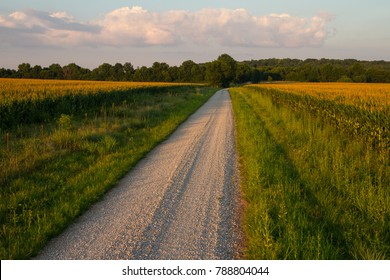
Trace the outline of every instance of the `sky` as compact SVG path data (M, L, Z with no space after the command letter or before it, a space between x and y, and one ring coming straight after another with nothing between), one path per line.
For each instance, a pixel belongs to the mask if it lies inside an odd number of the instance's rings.
M136 66L151 66L155 61L165 62L171 65L180 65L183 61L190 60L200 63L215 60L220 54L227 53L238 61L268 58L323 58L371 60L390 60L390 1L386 0L357 1L353 0L195 0L188 1L178 0L27 0L0 0L0 67L15 69L21 63L45 66L55 63L65 65L72 63L92 69L104 63L112 64L129 62Z

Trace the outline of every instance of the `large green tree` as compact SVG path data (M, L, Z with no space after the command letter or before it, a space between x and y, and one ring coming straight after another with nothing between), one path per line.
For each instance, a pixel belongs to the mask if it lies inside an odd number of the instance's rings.
M55 64L51 64L47 70L47 77L50 79L64 79L64 75L63 70L61 66L61 65L54 63Z
M206 73L205 75L207 82L214 86L224 87L225 85L224 78L222 74L221 67L221 65L219 61L215 60L216 61L211 62L206 65Z
M74 63L70 63L62 68L63 70L63 75L64 79L69 80L80 80L89 79L90 77L90 70L88 69L83 68Z
M129 62L125 62L127 63L124 63L123 67L125 78L125 80L129 81L133 79L133 76L135 72L134 66Z
M18 66L18 73L20 78L31 78L31 73L32 69L30 64L28 63L23 63Z
M179 68L179 81L184 82L204 82L204 71L200 65L195 63L191 60L188 60L183 62Z
M207 64L206 69L206 79L210 84L215 85L222 87L229 87L230 83L235 79L237 66L237 62L230 56L226 54L223 54L218 57L218 59L212 62Z

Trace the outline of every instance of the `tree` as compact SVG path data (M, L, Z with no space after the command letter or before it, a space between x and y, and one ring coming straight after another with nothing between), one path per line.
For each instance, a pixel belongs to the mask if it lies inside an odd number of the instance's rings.
M169 76L171 80L171 82L179 82L179 67L175 66L173 66L168 69Z
M112 71L113 69L113 74L112 79L116 81L124 81L125 79L125 71L124 67L121 63L117 63L113 66Z
M135 72L135 70L133 66L130 62L126 62L123 66L123 68L124 72L125 80L130 81L131 81Z
M367 70L367 82L374 83L387 82L385 83L390 82L390 78L389 71L386 71L378 67L372 67L368 69Z
M246 64L240 63L236 65L236 70L234 82L237 83L241 84L244 83L251 81L252 79L253 68Z
M203 82L204 80L204 71L203 67L197 64L191 60L188 60L183 62L179 68L179 75L178 80L182 82Z
M49 67L48 71L49 75L48 73L50 79L64 79L64 76L62 67L58 64L51 64Z
M171 80L171 78L169 74L169 65L166 63L154 62L151 68L151 81L158 82L170 82Z
M205 75L206 81L210 83L211 85L221 87L225 87L226 82L224 81L224 77L223 77L221 65L220 61L216 60L212 62L206 64L206 73Z
M217 62L219 60L223 78L223 83L221 84L225 87L228 87L235 77L236 67L237 69L237 63L232 57L227 54L223 54L218 57Z
M222 87L229 87L230 83L234 80L237 66L237 62L233 58L226 54L224 54L220 56L219 55L218 59L206 65L206 79L210 84Z
M311 64L306 64L302 66L302 70L304 74L305 78L305 81L312 82L318 82L320 74L319 73L318 68Z
M134 73L133 78L134 81L145 82L152 81L152 73L151 68L145 67L147 66L142 66L141 68L137 68Z
M0 71L0 77L7 78L12 78L10 77L14 78L18 75L17 74L15 70L5 69L6 68L1 68Z
M28 63L23 63L18 66L18 76L21 78L31 78L31 71L32 69L30 64Z
M83 72L81 68L81 67L74 63L71 63L63 67L62 70L64 74L64 79L67 80L81 80L83 77Z
M335 82L341 78L345 73L342 67L338 65L333 63L327 63L319 67L320 77L320 81L323 82Z
M362 64L356 62L348 68L351 79L355 82L366 82L367 78L366 76L366 72Z
M30 74L31 78L36 79L40 79L41 77L42 67L38 65L35 65L31 70Z
M103 63L98 67L93 70L91 74L91 78L94 80L104 81L113 80L114 78L114 71L113 67L109 64L107 63Z
M197 65L191 60L187 60L182 63L179 69L180 70L179 72L180 78L179 78L181 82L190 82L193 80L192 71L192 69Z

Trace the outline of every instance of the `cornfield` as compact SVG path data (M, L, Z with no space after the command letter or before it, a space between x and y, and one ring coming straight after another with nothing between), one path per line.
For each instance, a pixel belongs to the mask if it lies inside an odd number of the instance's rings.
M390 146L390 84L372 84L326 83L321 84L311 83L288 83L284 84L264 84L251 86L270 95L275 103L285 105L294 110L306 110L319 117L326 119L338 128L347 132L353 137L363 138L368 143L370 147L378 151L380 155L383 159L388 159Z
M17 79L0 79L0 129L9 129L20 124L37 123L45 122L63 114L75 114L79 112L85 112L93 108L118 104L126 100L131 96L130 92L134 93L167 91L169 87L186 86L190 84L122 82L109 82L75 81L39 80Z
M390 106L390 84L348 83L276 83L270 84L262 84L257 86L269 89L276 89L300 95L307 95L321 99L330 100L339 103L347 104L370 110L381 110Z

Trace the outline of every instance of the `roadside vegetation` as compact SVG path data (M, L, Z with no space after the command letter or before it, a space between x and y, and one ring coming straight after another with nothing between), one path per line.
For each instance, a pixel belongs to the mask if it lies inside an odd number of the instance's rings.
M390 85L375 85L369 89L361 85L351 89L349 84L285 84L283 85L259 85L230 89L237 128L237 142L242 169L242 182L245 199L248 203L245 219L245 232L248 239L246 257L250 259L390 259L390 159L389 155L390 141L390 108L388 102L390 98ZM371 90L371 96L366 94Z
M15 80L14 88L8 84L7 90L3 90L1 99L0 160L0 259L26 259L35 255L49 239L57 235L77 217L97 201L149 151L168 136L174 129L207 100L217 89L198 85L146 84L138 84L86 82L64 82L50 81L50 86L41 81L33 82Z

